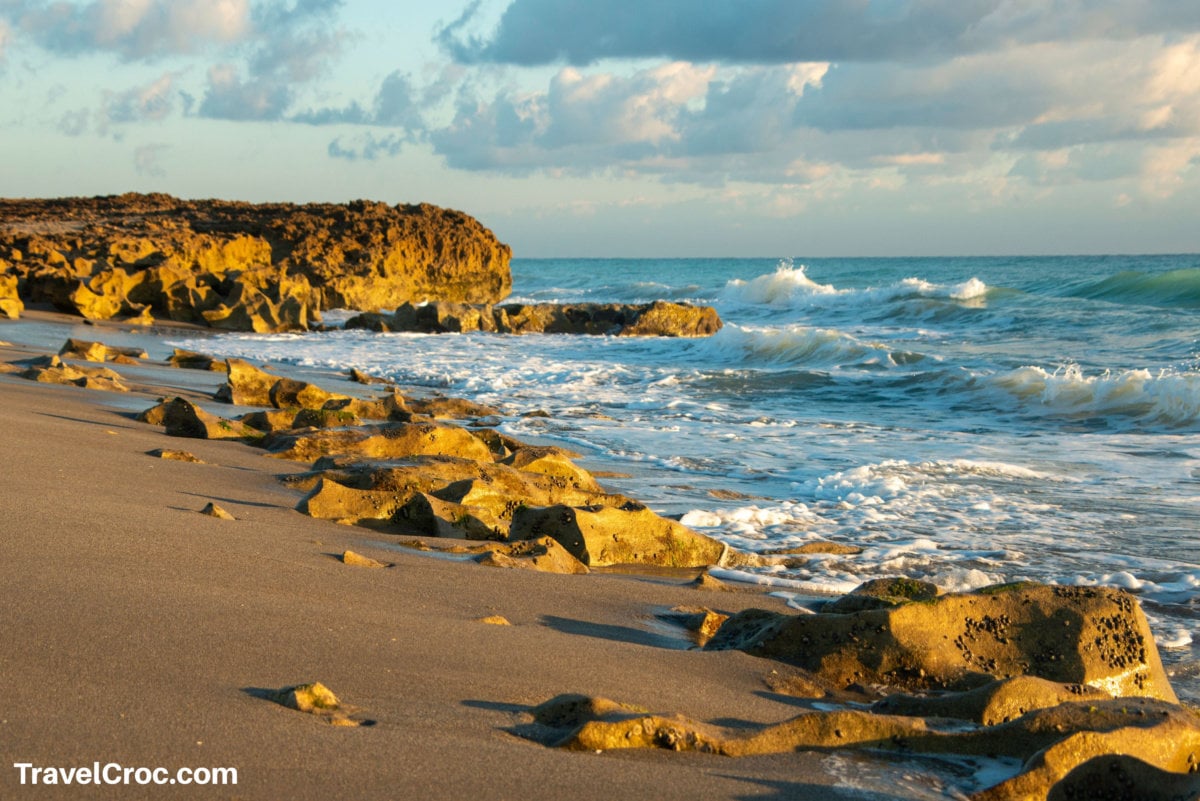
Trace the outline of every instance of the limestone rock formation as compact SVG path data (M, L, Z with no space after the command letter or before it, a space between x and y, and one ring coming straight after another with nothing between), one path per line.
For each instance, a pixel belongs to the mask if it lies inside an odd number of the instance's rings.
M46 302L93 320L125 315L146 322L151 315L236 330L271 331L304 330L326 308L393 309L404 303L440 300L494 304L510 292L510 249L467 214L423 204L390 206L363 200L344 204L253 204L213 200L187 201L160 194L117 196L47 200L0 200L0 312L10 316L21 311L21 302Z
M1028 675L1063 683L1087 685L1115 696L1144 696L1175 701L1146 620L1133 597L1118 589L1027 585L1018 584L906 603L895 607L843 613L790 616L755 609L733 615L706 647L710 649L741 649L751 654L778 659L808 670L837 688L858 684L877 684L914 690L971 689L994 679Z
M123 357L134 360L147 358L147 353L140 348L120 347L108 346L99 342L69 338L59 351L59 355L95 362L113 361Z
M1017 774L971 796L976 801L1011 801L1045 798L1174 798L1163 793L1166 788L1187 791L1196 787L1196 780L1187 778L1200 758L1200 717L1183 707L1145 698L1102 701L1094 704L1069 703L1028 713L1015 720L995 726L953 730L919 717L875 714L858 710L812 710L777 724L731 728L697 721L681 715L659 714L602 698L563 694L529 710L531 721L515 731L548 745L596 752L630 748L696 751L735 757L787 753L799 750L864 749L907 754L992 755L1018 759L1023 763ZM1078 789L1101 786L1092 763L1098 759L1149 781L1145 795L1074 795Z
M345 327L381 331L434 333L497 332L512 334L572 334L636 336L699 337L715 334L723 326L719 316L712 307L662 301L643 304L510 304L500 305L435 302L419 305L410 303L402 305L391 314L369 313L356 316L346 322Z
M171 436L207 439L238 439L255 441L264 437L261 432L241 422L222 418L205 411L186 399L176 397L165 402L162 409L162 418L166 433Z
M624 507L587 506L581 507L559 505L542 508L522 507L514 512L509 537L515 540L550 536L562 544L575 557L590 567L630 564L650 564L671 567L702 567L718 563L725 549L724 545L637 504Z
M20 297L18 287L18 276L14 273L0 272L0 315L10 319L18 319L24 308L24 304ZM4 270L6 263L3 259L0 259L0 270Z
M18 373L23 378L41 383L71 385L94 390L121 392L127 392L128 388L122 382L119 374L108 368L100 367L75 366L63 362L58 355L41 357L23 361L25 368Z

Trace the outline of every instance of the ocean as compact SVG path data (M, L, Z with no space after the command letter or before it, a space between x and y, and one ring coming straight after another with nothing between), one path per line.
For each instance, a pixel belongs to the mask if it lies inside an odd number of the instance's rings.
M545 336L383 334L342 330L296 335L231 334L170 340L170 344L226 356L322 369L356 368L410 385L493 404L507 411L500 429L518 438L560 444L581 453L584 467L626 475L603 483L738 548L759 551L824 540L859 546L858 555L810 555L792 566L723 572L727 577L767 584L796 606L815 593L842 593L870 578L903 574L958 591L1013 580L1123 587L1140 597L1179 696L1200 703L1200 647L1194 634L1200 613L1200 255L1151 256L801 259L520 259L513 261L513 302L640 302L663 299L714 305L726 326L706 339ZM326 321L344 321L350 314L333 310Z

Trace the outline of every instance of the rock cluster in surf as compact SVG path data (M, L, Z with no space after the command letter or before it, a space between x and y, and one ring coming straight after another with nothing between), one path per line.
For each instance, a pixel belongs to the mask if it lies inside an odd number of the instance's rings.
M1007 759L1008 774L961 786L976 801L1085 798L1170 799L1200 797L1200 715L1178 703L1137 600L1123 590L1099 587L1059 587L1019 583L948 595L926 582L898 578L873 581L807 615L760 610L679 609L663 617L695 630L709 654L736 649L763 659L767 690L791 697L800 712L776 723L712 722L585 695L560 695L530 710L513 732L555 747L593 751L635 748L699 752L734 758L805 751L853 750L920 758ZM604 488L563 449L522 444L492 428L495 410L449 398L414 399L392 391L365 400L269 373L248 363L176 351L172 363L226 373L219 400L261 409L222 417L180 398L168 399L141 415L176 435L250 441L274 457L307 461L311 468L288 479L306 494L299 510L320 517L367 526L382 532L478 541L453 547L486 565L581 573L604 564L709 565L797 555L731 554L721 545ZM347 726L359 720L338 702L292 702L290 692L304 687L265 692L262 696ZM79 360L132 360L142 355L75 340L64 346L62 355ZM347 565L387 566L348 552L341 559Z
M406 303L390 314L372 312L355 316L345 323L345 328L384 331L433 333L461 333L479 331L515 334L576 334L632 336L704 337L716 333L723 324L713 307L663 301L640 304L606 304L588 303L566 304L471 304L440 301L421 305Z
M266 408L229 417L216 415L181 397L168 398L140 415L141 420L161 425L170 436L244 440L264 448L270 457L310 463L311 470L286 477L289 484L307 493L297 508L312 517L365 526L388 533L485 541L477 557L485 564L569 573L586 572L589 567L632 564L695 568L717 563L726 549L722 544L657 514L635 500L605 491L591 474L571 460L577 455L560 448L532 446L504 435L485 424L498 410L454 398L407 398L393 390L369 400L331 392L316 385L270 374L241 359L225 360L226 381L215 395L218 401ZM208 370L218 365L196 354L176 351L171 362ZM473 424L463 426L447 420L464 418Z

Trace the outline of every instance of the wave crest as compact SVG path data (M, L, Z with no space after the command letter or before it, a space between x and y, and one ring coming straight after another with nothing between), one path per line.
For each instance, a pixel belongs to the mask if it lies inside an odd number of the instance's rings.
M1143 369L1087 375L1078 365L1070 365L1051 372L1037 366L1026 366L992 378L993 384L1031 405L1040 406L1055 414L1085 417L1102 417L1109 416L1131 418L1150 424L1173 426L1189 425L1200 420L1200 373L1163 370L1155 374Z

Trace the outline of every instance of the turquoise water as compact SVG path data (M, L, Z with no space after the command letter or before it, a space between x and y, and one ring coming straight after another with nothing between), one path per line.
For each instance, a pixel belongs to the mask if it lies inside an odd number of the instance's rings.
M513 300L631 302L663 298L715 305L727 325L709 339L472 335L436 336L339 331L298 336L229 335L177 344L237 356L318 367L359 369L500 405L510 412L502 428L516 436L551 439L581 452L588 467L630 474L607 484L743 549L767 549L827 538L863 546L860 556L818 557L798 568L757 571L744 579L777 584L780 592L843 591L872 576L905 574L959 589L1018 579L1122 586L1140 595L1183 696L1200 699L1195 627L1200 608L1200 256L892 259L516 260ZM537 408L551 413L549 418L520 416Z

